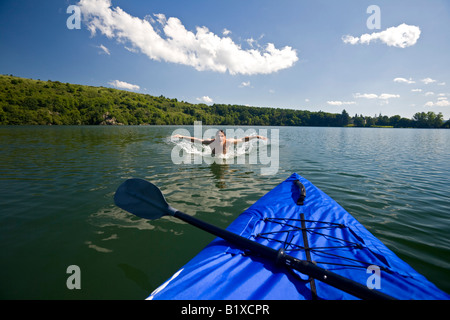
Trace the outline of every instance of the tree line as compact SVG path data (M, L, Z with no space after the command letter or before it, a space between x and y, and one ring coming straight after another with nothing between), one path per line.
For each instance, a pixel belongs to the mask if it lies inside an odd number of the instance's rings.
M237 105L214 104L210 106L203 104L193 104L162 96L156 97L150 95L103 87L95 87L48 80L44 81L21 78L10 75L0 75L0 125L99 125L103 124L124 125L191 125L196 121L201 121L206 125L244 125L267 126L325 126L340 127L345 126L370 127L449 128L450 121L445 122L441 113L427 112L416 113L412 119L403 118L397 115L392 117L382 116L369 117L361 115L350 116L345 110L340 113L317 112L278 108L266 108Z

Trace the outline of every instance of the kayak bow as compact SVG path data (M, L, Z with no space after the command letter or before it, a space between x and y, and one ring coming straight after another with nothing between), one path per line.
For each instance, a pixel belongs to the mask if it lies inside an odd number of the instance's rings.
M115 199L117 205L139 216L153 220L163 215L172 215L217 236L211 243L167 281L150 295L147 299L183 299L187 300L208 299L232 299L236 300L249 299L307 299L449 299L449 295L443 292L399 258L332 199L304 178L295 173L265 195L244 212L225 230L218 228L179 211L169 206L157 186L148 187L149 182L138 179L127 180L116 192Z

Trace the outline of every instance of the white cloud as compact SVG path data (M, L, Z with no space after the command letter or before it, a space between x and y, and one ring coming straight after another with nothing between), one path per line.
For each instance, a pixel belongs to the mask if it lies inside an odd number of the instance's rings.
M422 92L422 89L412 89L411 92Z
M387 104L389 99L396 98L400 98L400 95L396 94L393 94L383 93L379 95L371 93L372 94L366 94L368 93L363 94L359 93L357 93L353 95L355 96L353 97L357 98L372 99L376 99L381 100L383 104Z
M438 106L442 107L446 107L450 106L450 102L448 100L444 99L442 100L438 100L435 105Z
M378 98L379 99L385 100L395 98L400 98L400 95L398 94L383 93L379 95Z
M389 46L404 48L415 45L420 36L421 32L420 27L408 25L404 23L396 27L391 27L383 31L379 32L375 32L371 34L364 34L359 37L356 37L348 35L342 37L343 43L348 43L354 45L358 43L365 44L370 44L370 42L378 40L384 43Z
M396 94L388 94L384 93L380 95L379 94L378 99L380 99L385 100L393 98L400 98L400 95Z
M239 87L242 87L240 88L245 87L250 87L251 84L250 81L246 81L248 82L242 82Z
M344 43L348 43L353 45L357 44L360 40L358 37L354 37L349 35L346 35L342 37L342 39Z
M196 100L197 100L204 103L213 103L213 99L212 99L208 96L204 96L200 98L196 98Z
M222 32L224 36L226 36L232 33L231 31L225 28L224 28L223 32Z
M447 85L446 84L445 82L440 82L442 83L438 83L438 85L443 86Z
M425 78L421 80L424 84L428 84L436 82L436 80L432 79L428 77L429 78Z
M450 105L450 101L448 101L446 97L442 97L437 99L439 100L436 102L428 101L430 102L425 103L425 106L428 107L438 106L439 107L449 107Z
M378 95L374 94L365 94L357 93L353 95L355 96L353 97L357 98L374 99L378 98Z
M412 78L408 79L399 77L400 78L396 78L392 81L400 83L414 84L416 82L411 79Z
M356 104L356 102L354 101L327 101L328 104L331 105L335 106L350 105Z
M256 40L252 38L248 38L250 39L246 39L246 41L250 46L251 47L253 48L256 43L257 45L257 40Z
M132 84L122 81L118 80L114 80L107 83L117 88L121 89L125 89L129 90L136 91L140 89L140 86Z
M288 46L278 49L271 43L257 49L244 50L229 37L221 37L210 31L205 27L197 27L195 32L187 30L180 20L174 17L167 18L162 14L155 14L156 21L147 17L143 19L132 16L118 7L111 7L111 0L81 0L78 4L81 9L85 23L93 36L98 31L107 37L116 39L120 43L126 44L148 56L152 60L169 62L191 66L200 71L208 70L222 73L227 72L231 74L268 74L292 67L298 59L296 50ZM161 29L155 28L158 23Z
M426 92L425 95L426 96L434 95L434 92Z
M102 44L100 46L96 46L102 50L100 53L104 53L105 54L110 55L110 53L109 49Z
M134 48L132 48L125 46L124 48L129 51L133 53L138 53L139 51Z

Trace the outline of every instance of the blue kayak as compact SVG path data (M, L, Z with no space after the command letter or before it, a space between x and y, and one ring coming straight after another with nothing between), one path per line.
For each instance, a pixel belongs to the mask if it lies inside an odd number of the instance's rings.
M309 261L322 268L363 285L371 290L376 290L396 299L406 300L415 299L426 300L449 299L450 295L442 291L397 256L336 202L306 179L295 173L270 191L245 211L229 226L227 230L275 250L282 250L296 259ZM355 296L323 282L259 256L235 246L220 238L216 238L197 255L150 295L147 299L170 300L178 299L187 300L315 300L326 300L357 299Z

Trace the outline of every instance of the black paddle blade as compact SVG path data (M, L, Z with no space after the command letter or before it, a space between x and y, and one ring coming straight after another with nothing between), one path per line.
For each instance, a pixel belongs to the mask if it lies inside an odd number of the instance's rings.
M120 185L115 194L114 197L115 204L119 207L139 217L152 220L157 219L165 215L173 215L177 210L169 206L164 196L158 187L148 181L141 179L129 179Z

